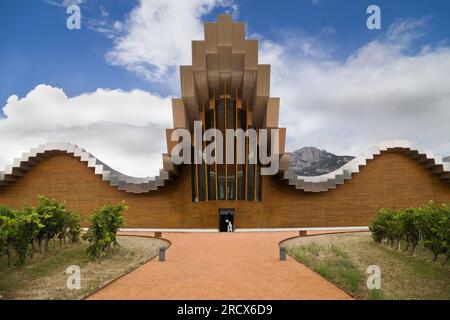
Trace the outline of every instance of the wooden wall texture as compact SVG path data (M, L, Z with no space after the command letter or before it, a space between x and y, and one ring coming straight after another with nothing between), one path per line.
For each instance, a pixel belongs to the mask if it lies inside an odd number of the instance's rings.
M126 213L127 228L218 228L218 208L236 208L236 228L280 228L366 226L380 208L385 207L397 208L422 205L431 199L439 203L450 202L450 184L441 180L414 160L398 153L385 153L372 161L350 180L336 189L321 193L309 193L296 190L278 177L263 177L262 202L230 201L218 201L195 203L191 202L190 168L186 165L175 180L161 190L143 194L130 194L120 191L104 182L80 161L67 155L56 155L44 160L23 177L11 185L0 187L0 203L18 208L26 204L35 206L38 193L67 203L69 208L82 214L85 219L95 209L108 202L115 203L124 200L130 208Z

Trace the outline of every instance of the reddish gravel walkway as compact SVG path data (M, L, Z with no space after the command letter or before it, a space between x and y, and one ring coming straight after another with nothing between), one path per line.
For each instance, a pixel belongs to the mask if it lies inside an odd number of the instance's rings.
M166 233L162 236L171 241L172 245L167 251L166 255L167 261L163 263L155 259L115 282L91 296L91 299L227 299L351 299L348 295L307 268L289 257L283 262L279 261L278 241L298 235L292 232L281 232L278 233Z

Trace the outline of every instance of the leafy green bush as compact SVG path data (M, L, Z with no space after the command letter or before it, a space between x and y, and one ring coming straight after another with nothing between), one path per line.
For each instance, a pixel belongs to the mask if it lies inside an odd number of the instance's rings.
M35 208L25 206L22 210L14 210L8 207L0 205L0 257L6 254L9 268L15 261L15 265L23 265L26 261L28 254L33 255L35 251L35 244L37 241L39 248L39 253L42 253L42 244L44 243L46 255L49 250L48 246L51 239L55 245L55 239L59 240L60 246L67 240L72 243L79 241L81 232L80 215L68 210L65 203L39 195L39 205ZM100 209L95 211L90 220L91 226L84 238L91 243L87 250L89 258L94 258L105 255L111 246L118 246L117 237L117 232L124 224L123 212L129 208L123 203L116 205L106 205Z
M13 260L13 252L16 252L16 265L23 265L26 261L29 246L40 230L43 227L36 212L32 209L27 207L20 211L16 211L10 208L2 206L0 209L0 221L1 249L2 253L7 255L8 261L8 266L11 267Z
M407 251L411 245L411 252L414 253L416 248L420 241L420 229L421 217L423 213L423 208L408 208L403 211L401 217L403 225L403 229L404 239L407 243L407 246L404 251Z
M448 242L450 230L450 226L448 221L450 218L450 208L446 205L439 206L432 202L429 202L424 208L422 219L421 230L424 246L432 252L434 256L434 261L436 260L439 254L447 254L447 263L449 252L449 242Z
M16 212L15 221L16 228L16 232L14 240L14 249L17 255L17 260L16 264L21 265L25 264L29 247L33 242L39 232L44 226L41 222L37 213L34 209L27 207L26 206L23 210Z
M67 212L65 204L57 201L53 199L49 199L44 196L38 196L39 204L36 210L42 223L44 226L40 231L37 237L38 242L39 246L39 251L41 254L42 241L44 241L45 247L45 253L48 253L48 248L49 240L54 240L55 237L63 231L64 227L65 219Z
M81 229L79 215L71 212L66 209L65 204L54 200L50 200L43 196L39 196L39 205L35 208L25 206L22 210L14 210L5 206L0 206L0 255L6 255L8 260L8 266L11 267L15 259L15 265L23 265L26 261L28 254L33 257L35 250L35 242L39 243L39 251L41 254L41 245L43 240L45 243L45 252L48 253L48 241L57 237L61 240L68 238L70 242L78 241Z
M8 260L8 266L10 267L12 266L13 250L14 244L14 240L16 233L16 225L14 219L15 214L13 210L5 206L0 206L0 242L1 246L0 251L2 255L6 255Z
M385 208L381 209L380 209L379 213L376 218L372 221L369 227L370 230L372 234L373 239L377 242L381 242L386 239L387 239L388 231L388 221L392 220L394 215L395 214L393 210Z
M381 209L378 215L371 223L369 228L372 234L374 240L380 243L384 241L388 242L393 246L396 241L400 250L401 241L405 241L407 244L405 251L412 247L412 254L417 246L421 244L432 252L434 256L433 260L436 260L440 254L446 255L446 259L444 263L447 263L450 257L450 206L445 204L441 205L437 205L431 201L423 207L417 208L411 208L395 211L388 209Z
M110 248L118 246L117 239L117 232L125 223L123 215L123 212L129 208L123 203L116 205L107 204L100 209L94 211L94 213L90 219L90 227L84 238L91 243L87 250L88 259L95 259L102 256L105 256Z
M65 223L66 233L69 240L72 243L78 242L80 237L81 232L80 219L80 214L70 212L66 217Z

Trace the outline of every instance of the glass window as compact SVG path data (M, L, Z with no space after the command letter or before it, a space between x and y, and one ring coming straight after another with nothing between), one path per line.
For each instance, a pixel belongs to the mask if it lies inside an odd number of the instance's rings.
M244 200L255 201L255 191L257 201L261 201L262 183L262 179L258 171L255 177L255 165L249 163L257 154L245 155L248 164L237 164L238 152L237 139L234 139L234 164L229 163L213 165L207 165L202 160L202 164L191 166L192 178L192 197L193 201L236 200ZM247 112L241 109L237 109L236 101L231 99L217 99L215 109L209 109L205 111L205 131L215 127L224 134L223 158L226 162L226 129L234 129L240 128L245 131L247 128ZM245 151L249 151L247 138ZM201 157L201 151L198 156Z

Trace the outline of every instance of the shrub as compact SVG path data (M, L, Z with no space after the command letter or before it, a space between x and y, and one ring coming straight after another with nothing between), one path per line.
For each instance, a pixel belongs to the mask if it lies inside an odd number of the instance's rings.
M402 216L402 211L395 211L393 215L392 214L391 219L387 220L386 229L386 234L387 238L391 245L393 248L396 242L398 243L398 247L400 250L400 243L402 239L404 236L404 232Z
M392 220L394 215L394 211L390 209L384 208L379 210L379 213L369 226L369 228L372 234L373 239L377 242L381 242L386 239L387 239L388 231L388 221Z
M420 218L422 214L423 208L409 208L404 210L403 211L401 216L403 227L404 239L407 243L407 246L404 251L408 250L410 246L412 247L411 252L414 253L416 248L419 243L420 239Z
M411 252L414 253L416 247L420 243L432 252L434 262L440 254L446 254L445 264L450 258L450 206L445 204L441 205L437 205L431 201L423 207L417 208L411 208L395 211L388 209L380 209L378 216L370 223L370 229L373 239L378 242L389 241L392 247L397 240L400 249L401 240L405 240L407 244L405 251L411 246L412 248Z
M446 222L448 219L448 213L449 209L447 205L437 206L434 202L430 202L424 207L421 226L421 230L423 238L423 242L424 246L430 250L434 256L433 260L435 261L439 254L448 254L448 234L450 231Z
M37 214L33 209L26 207L20 211L15 211L6 207L2 207L0 210L0 229L2 249L1 251L7 255L8 261L8 266L11 267L13 259L13 251L15 251L17 259L16 265L23 265L26 261L29 246L40 230L43 227Z
M17 230L14 241L14 248L17 254L17 265L21 265L25 264L29 246L33 244L36 237L39 232L44 226L41 222L37 213L33 208L26 207L22 210L17 212L15 217ZM32 250L33 255L34 250Z
M100 209L94 211L94 213L90 219L90 227L84 238L92 244L87 249L87 254L89 259L95 259L98 257L106 255L111 246L118 247L117 238L117 232L124 224L123 212L129 208L124 203L116 205L106 205Z
M39 207L33 208L26 206L20 210L14 210L5 206L0 206L0 256L6 255L8 260L8 266L11 267L14 259L16 265L23 265L26 261L29 252L33 258L35 250L35 242L37 241L39 245L39 251L41 254L41 248L42 240L45 240L45 252L48 253L48 241L57 237L62 241L68 238L70 242L78 241L81 229L79 215L71 212L66 209L65 204L54 200L50 200L43 196L39 196Z
M5 206L0 206L0 243L1 245L0 250L1 254L7 256L8 263L8 267L12 266L13 251L14 239L15 235L16 225L14 221L14 212L12 209Z
M80 215L76 213L69 213L66 217L65 225L67 229L67 236L70 242L73 243L78 242L80 237L81 232L80 219Z
M39 196L39 204L36 210L42 223L44 227L42 228L37 236L39 247L39 252L41 253L42 242L44 239L45 245L45 253L48 253L48 248L49 240L53 239L64 230L65 218L67 214L65 203L59 202L53 199L49 199L44 196Z

